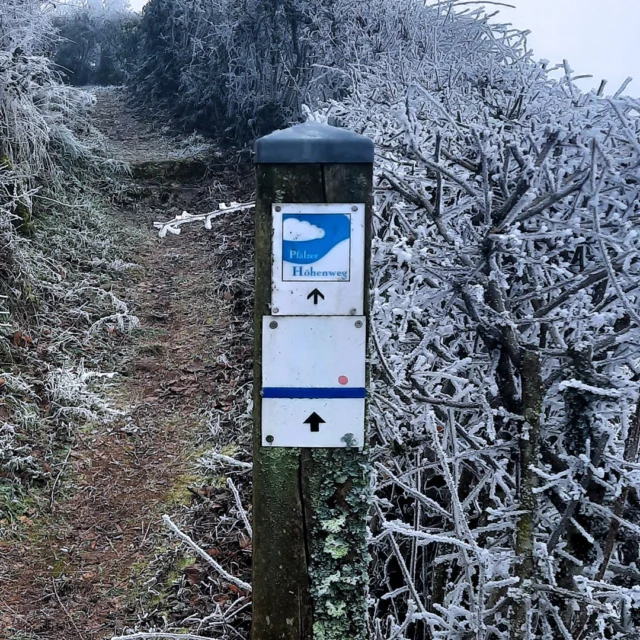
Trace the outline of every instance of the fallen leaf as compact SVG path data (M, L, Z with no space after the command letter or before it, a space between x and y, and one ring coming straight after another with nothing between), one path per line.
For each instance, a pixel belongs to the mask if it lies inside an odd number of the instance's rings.
M203 580L204 574L202 569L199 565L195 564L184 569L184 573L187 580L191 585L197 585Z
M29 347L33 345L33 341L31 337L25 334L20 331L16 331L13 335L13 344L16 346L25 348Z
M229 589L232 593L244 596L246 596L246 592L235 585L233 584L228 584Z

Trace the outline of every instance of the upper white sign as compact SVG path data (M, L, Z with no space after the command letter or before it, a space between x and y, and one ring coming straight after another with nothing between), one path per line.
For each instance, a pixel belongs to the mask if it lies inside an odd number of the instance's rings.
M273 217L272 315L362 315L364 302L364 204L274 204L272 209Z

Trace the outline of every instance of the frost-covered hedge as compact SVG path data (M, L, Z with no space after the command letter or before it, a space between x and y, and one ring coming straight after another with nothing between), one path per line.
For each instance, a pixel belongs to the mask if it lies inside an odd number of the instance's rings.
M347 16L342 16L342 4L336 0L269 0L152 0L145 6L140 29L140 67L132 83L137 103L165 109L174 115L184 126L215 134L231 142L244 143L301 118L302 104L343 96L348 83L345 72L349 47Z
M119 255L104 227L108 223L92 205L91 184L97 177L106 181L117 167L101 156L101 138L89 125L87 113L94 100L91 95L64 86L44 55L52 30L45 5L38 0L4 0L0 7L0 313L0 507L2 527L10 524L20 501L14 499L17 485L38 478L45 479L53 461L48 448L60 444L60 438L70 437L77 420L98 419L110 411L103 399L90 388L101 362L92 332L98 321L111 317L113 324L130 319L122 302L99 286L101 277L113 271L111 264Z
M138 27L139 15L128 11L121 11L90 8L69 9L54 18L53 23L57 33L53 48L53 60L61 71L66 82L75 86L100 85L104 86L124 84L129 74L133 72L137 61Z
M411 0L394 1L395 21L385 0L367 3L368 18L363 29L354 28L352 42L360 42L374 29L389 46L365 66L352 66L353 89L349 97L315 114L372 137L377 146L373 272L375 386L373 393L373 457L378 485L372 525L375 638L629 638L640 628L640 515L638 447L640 438L640 100L578 90L567 65L563 79L553 81L525 49L523 35L489 23L481 11L455 15L449 7L422 8Z

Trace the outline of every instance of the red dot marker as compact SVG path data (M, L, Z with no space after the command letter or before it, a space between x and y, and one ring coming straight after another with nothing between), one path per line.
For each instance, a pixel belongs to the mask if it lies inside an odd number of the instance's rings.
M338 379L339 384L344 385L348 384L349 381L347 376L341 375Z

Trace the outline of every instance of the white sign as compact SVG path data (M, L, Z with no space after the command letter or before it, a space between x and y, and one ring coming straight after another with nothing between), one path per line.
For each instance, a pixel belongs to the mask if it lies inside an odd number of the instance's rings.
M296 317L265 316L263 320L262 358L263 363L262 386L262 442L264 446L289 447L362 447L364 443L366 328L365 318L360 316L334 316Z
M363 314L364 294L364 204L273 204L273 240L272 313L276 315L359 315Z
M264 398L262 405L262 445L269 447L324 447L335 448L348 446L362 448L364 444L365 399L286 399Z
M263 320L263 387L344 388L365 388L366 330L364 317L335 316L306 318L265 316Z

